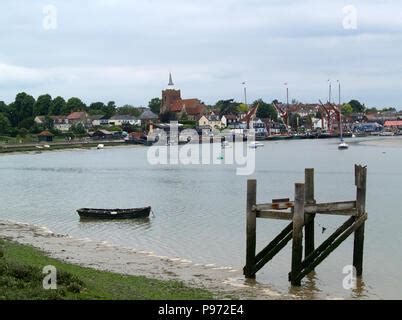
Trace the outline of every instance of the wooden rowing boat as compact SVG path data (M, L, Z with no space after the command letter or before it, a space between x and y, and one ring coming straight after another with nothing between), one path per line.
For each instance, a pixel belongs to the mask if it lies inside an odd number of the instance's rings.
M151 207L146 207L142 208L122 209L104 209L82 208L77 210L78 213L81 219L132 219L145 218L149 217L151 211Z

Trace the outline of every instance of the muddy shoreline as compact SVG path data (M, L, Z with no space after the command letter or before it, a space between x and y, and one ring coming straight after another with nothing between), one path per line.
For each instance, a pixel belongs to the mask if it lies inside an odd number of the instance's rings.
M240 270L223 266L194 264L190 260L158 256L150 252L112 245L108 243L85 239L74 238L67 235L56 234L46 228L27 224L0 220L0 238L36 247L52 258L84 267L130 275L143 276L156 279L181 281L190 286L206 289L214 293L215 297L219 299L264 299L268 300L277 299L298 299L292 295L285 295L267 286L256 283L246 283Z

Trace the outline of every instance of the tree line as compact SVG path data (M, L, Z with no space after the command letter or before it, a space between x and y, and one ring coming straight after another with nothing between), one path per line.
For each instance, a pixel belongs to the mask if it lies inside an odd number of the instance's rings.
M41 95L36 99L32 96L24 92L17 94L14 101L8 104L0 100L0 134L5 134L13 136L19 135L25 135L28 133L37 133L44 129L48 129L52 126L46 124L46 122L51 122L49 117L54 116L66 116L75 111L84 111L91 115L103 115L107 117L111 117L115 115L130 115L138 117L141 113L141 109L130 105L125 105L118 108L113 100L106 103L100 102L94 102L87 106L80 98L72 97L67 100L60 96L53 98L48 94ZM159 113L161 99L155 98L149 102L148 106L154 112ZM36 116L44 116L46 119L44 127L36 124L34 120Z

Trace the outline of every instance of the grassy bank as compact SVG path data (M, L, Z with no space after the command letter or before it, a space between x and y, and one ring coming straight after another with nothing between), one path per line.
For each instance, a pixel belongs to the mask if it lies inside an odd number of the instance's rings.
M154 280L138 276L128 276L81 267L56 260L46 256L35 248L0 239L0 300L9 299L21 300L56 299L85 299L140 300L177 299L181 300L212 299L213 295L205 290L190 288L179 282ZM49 264L57 268L57 290L44 290L42 284L44 276L42 269Z

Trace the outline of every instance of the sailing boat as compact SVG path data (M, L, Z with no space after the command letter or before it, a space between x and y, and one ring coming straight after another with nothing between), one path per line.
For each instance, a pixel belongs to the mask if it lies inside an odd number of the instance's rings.
M338 149L340 150L344 150L349 148L348 144L344 141L343 136L343 132L342 115L342 110L340 110L340 144L338 145Z

